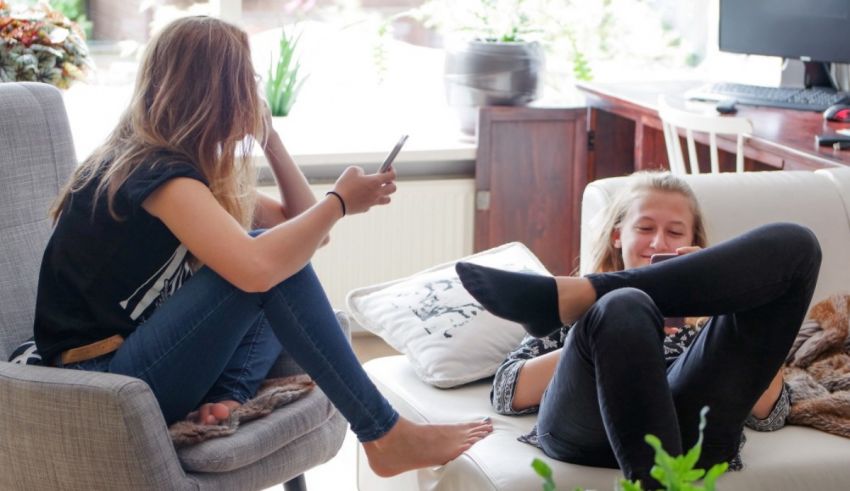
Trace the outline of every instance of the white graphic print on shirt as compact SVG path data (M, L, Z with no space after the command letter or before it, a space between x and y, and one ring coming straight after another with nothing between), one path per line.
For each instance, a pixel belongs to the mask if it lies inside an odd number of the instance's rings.
M172 295L192 274L188 261L188 250L181 243L165 264L140 286L126 299L120 302L121 307L127 310L131 309L130 318L134 321L138 320L152 305L157 306Z

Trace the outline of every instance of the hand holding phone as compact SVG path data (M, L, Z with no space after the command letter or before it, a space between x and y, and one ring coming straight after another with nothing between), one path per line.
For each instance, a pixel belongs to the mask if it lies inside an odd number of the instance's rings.
M383 173L389 171L390 167L406 141L409 135L403 134L400 138L394 147L387 156L384 161L379 168L378 173Z
M684 327L685 323L685 317L665 317L664 320L665 334L674 334ZM653 254L650 259L650 264L654 264L669 259L680 256L676 253L661 253L657 254Z

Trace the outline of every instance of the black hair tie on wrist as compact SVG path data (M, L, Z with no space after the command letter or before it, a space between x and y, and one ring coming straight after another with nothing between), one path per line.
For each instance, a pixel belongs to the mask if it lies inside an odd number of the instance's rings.
M336 197L339 201L342 209L342 215L345 216L346 214L346 206L344 201L340 194L334 191L329 191L324 195L332 195Z

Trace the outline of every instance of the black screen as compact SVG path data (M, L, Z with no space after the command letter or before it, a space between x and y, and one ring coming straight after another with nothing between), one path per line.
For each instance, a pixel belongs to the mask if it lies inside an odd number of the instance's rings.
M850 63L850 0L720 0L719 45L721 50L730 52L806 59L816 61Z

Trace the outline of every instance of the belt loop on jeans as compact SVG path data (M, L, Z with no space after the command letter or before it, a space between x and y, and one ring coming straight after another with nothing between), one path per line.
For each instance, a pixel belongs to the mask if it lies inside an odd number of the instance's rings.
M99 341L65 351L61 353L61 362L63 366L88 360L116 351L123 344L123 337L119 335L114 335Z

